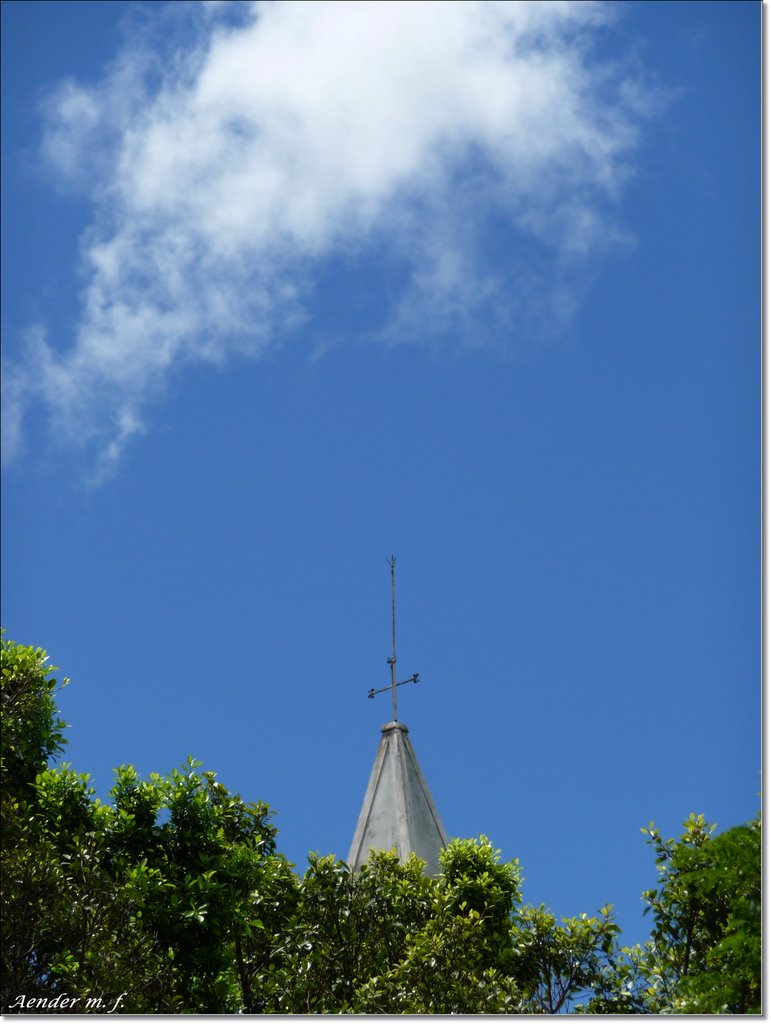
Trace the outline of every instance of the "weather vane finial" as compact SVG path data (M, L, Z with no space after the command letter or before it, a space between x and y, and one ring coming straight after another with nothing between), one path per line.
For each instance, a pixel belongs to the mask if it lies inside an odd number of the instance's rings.
M397 721L397 699L396 688L407 683L418 683L420 674L416 673L408 679L398 683L396 681L396 635L395 612L395 556L391 555L389 562L391 573L392 634L392 656L386 660L391 669L391 685L378 689L369 689L368 698L373 698L377 694L390 689L392 693L393 711L393 721Z

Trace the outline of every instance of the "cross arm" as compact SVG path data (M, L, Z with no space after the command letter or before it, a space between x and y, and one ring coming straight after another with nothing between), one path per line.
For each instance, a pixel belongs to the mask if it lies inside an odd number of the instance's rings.
M392 684L379 689L370 689L367 695L370 699L374 698L376 694L393 689ZM398 686L405 685L409 683L417 684L419 680L419 674L415 673L412 677L401 682L394 684L393 685Z

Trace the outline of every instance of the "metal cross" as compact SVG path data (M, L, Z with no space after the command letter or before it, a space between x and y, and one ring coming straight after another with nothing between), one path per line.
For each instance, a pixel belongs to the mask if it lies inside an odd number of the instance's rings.
M389 561L391 572L392 622L392 656L386 660L391 669L391 685L378 689L369 689L368 698L372 699L377 694L390 689L392 693L393 711L393 720L397 721L397 702L396 687L409 683L418 684L420 674L416 673L411 677L401 682L396 683L396 637L395 614L395 557L392 555Z

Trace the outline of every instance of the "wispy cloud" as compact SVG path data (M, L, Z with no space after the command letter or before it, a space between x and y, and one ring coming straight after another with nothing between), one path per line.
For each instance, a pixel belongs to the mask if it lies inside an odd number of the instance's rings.
M93 198L93 221L81 241L85 285L75 337L48 339L42 330L31 331L25 354L6 369L6 410L14 439L20 435L25 405L42 402L58 431L76 443L97 445L104 467L114 463L173 369L189 361L221 362L236 353L258 357L313 314L313 282L328 260L347 253L393 259L403 268L389 318L370 333L385 340L479 343L481 322L496 321L498 342L541 313L547 296L571 306L570 277L615 234L609 211L628 173L642 101L636 82L596 60L593 41L613 12L601 4L576 2L389 2L206 3L179 16L165 8L165 32L128 46L96 87L66 81L48 96L43 151L59 182ZM489 231L514 233L531 244L526 261L496 254Z

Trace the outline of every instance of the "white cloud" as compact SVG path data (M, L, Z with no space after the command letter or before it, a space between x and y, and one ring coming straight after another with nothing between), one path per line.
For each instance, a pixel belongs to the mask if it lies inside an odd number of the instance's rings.
M640 87L592 58L592 40L610 14L600 3L566 2L277 2L254 4L203 3L175 49L169 20L166 38L127 47L100 85L90 88L67 81L48 97L43 152L61 180L94 198L94 222L82 240L85 285L76 337L50 346L39 332L10 376L8 414L18 434L23 402L41 396L60 431L75 441L101 444L103 464L114 464L128 439L142 429L141 411L177 365L196 360L219 362L235 352L257 357L313 312L313 277L328 258L354 249L363 256L387 253L407 268L389 323L373 325L373 336L436 340L452 328L468 343L483 317L509 329L541 310L550 288L568 307L566 267L585 260L613 234L605 210L624 182L642 101ZM492 222L535 242L541 261L504 261L490 256L484 227Z

